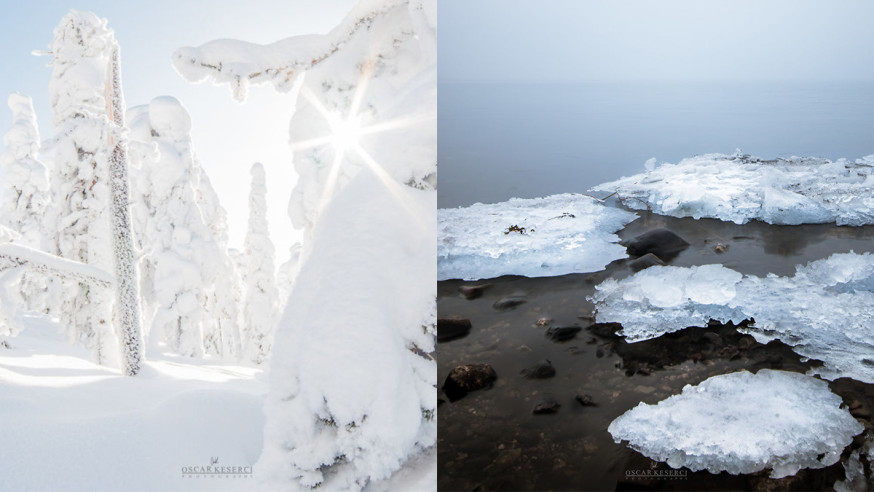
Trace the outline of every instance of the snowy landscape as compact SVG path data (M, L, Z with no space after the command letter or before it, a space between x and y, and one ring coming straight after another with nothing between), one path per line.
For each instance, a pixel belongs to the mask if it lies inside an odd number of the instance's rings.
M434 490L436 482L435 244L436 212L436 1L361 0L347 12L333 10L335 27L323 34L293 32L269 45L224 38L166 53L165 62L185 80L229 87L226 97L245 105L250 86L262 85L289 95L291 120L285 122L296 182L290 195L277 199L269 167L257 161L240 163L248 180L235 185L247 198L247 226L241 248L232 246L227 207L192 135L198 121L223 118L222 113L194 114L177 96L157 93L135 105L126 105L121 69L127 59L109 20L94 12L70 9L45 36L51 75L34 92L50 91L51 135L41 134L34 101L22 92L8 95L9 116L0 163L0 424L2 490ZM275 248L268 210L280 203L299 239L286 253Z

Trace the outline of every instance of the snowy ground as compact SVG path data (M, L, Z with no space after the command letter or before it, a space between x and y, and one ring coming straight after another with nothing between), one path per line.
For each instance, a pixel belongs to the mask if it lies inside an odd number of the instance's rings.
M119 371L90 363L86 348L68 345L55 322L33 316L19 336L8 340L9 349L0 346L0 473L3 490L101 491L106 490L255 490L259 471L253 467L261 453L264 422L262 407L267 388L266 377L260 369L221 362L197 360L170 355L152 354L139 377L122 377ZM373 483L369 490L433 490L436 479L436 452L414 461L385 483ZM183 473L184 467L250 467L237 474L203 475Z

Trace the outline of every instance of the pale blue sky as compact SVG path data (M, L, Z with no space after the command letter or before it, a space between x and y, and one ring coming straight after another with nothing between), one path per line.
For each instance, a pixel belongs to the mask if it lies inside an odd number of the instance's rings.
M863 0L826 1L822 0L658 0L439 0L439 77L441 82L471 80L496 81L732 80L874 80L874 2Z
M170 65L171 52L180 47L198 45L217 38L236 38L258 43L268 43L293 35L326 32L339 23L355 2L351 0L45 0L33 1L0 0L0 136L8 129L12 117L5 100L10 92L16 91L33 97L43 140L52 136L48 97L51 68L46 65L50 58L31 56L31 50L46 50L55 27L70 8L91 11L108 20L108 26L114 30L122 51L123 85L128 106L145 104L158 95L177 96L191 113L196 150L229 213L232 246L241 247L247 220L249 169L254 160L264 163L268 179L269 219L279 262L286 260L288 245L300 235L292 231L286 210L289 194L296 178L292 170L287 142L291 103L287 95L279 95L270 87L251 88L249 100L243 106L234 102L227 87L218 87L208 83L193 85L183 80Z

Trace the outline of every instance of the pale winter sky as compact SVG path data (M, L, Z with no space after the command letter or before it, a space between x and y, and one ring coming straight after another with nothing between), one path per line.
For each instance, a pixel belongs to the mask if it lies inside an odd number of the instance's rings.
M863 0L824 1L820 0L659 0L475 0L439 0L439 81L604 81L641 80L874 80L874 2Z
M217 87L208 82L194 85L183 80L171 66L171 53L181 46L196 46L213 39L230 38L260 43L268 43L294 35L326 32L339 23L355 2L351 0L44 0L36 1L0 0L0 135L11 125L11 113L6 104L7 94L18 91L33 98L43 140L52 136L48 91L51 68L46 65L50 58L30 55L32 50L46 50L55 27L70 8L90 11L107 20L121 46L124 91L128 106L145 104L158 95L171 95L179 99L192 115L194 147L228 213L232 247L242 248L248 213L249 170L253 161L264 163L268 184L268 209L272 238L277 248L277 265L287 259L289 245L301 235L292 229L287 213L288 196L296 180L287 143L291 99L265 86L251 88L248 99L243 105L235 103L227 86Z

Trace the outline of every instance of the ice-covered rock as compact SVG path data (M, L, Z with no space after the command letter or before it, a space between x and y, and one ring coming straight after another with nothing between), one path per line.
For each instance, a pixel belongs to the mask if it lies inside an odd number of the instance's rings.
M438 210L438 280L454 278L473 279L495 277L510 274L539 277L598 271L612 261L626 257L625 248L616 243L620 240L614 233L636 218L635 214L606 206L587 196L571 194L562 194L534 199L515 199L495 204L476 204L469 207Z
M874 156L867 156L852 162L845 159L834 161L811 157L765 160L745 155L707 154L681 160L678 164L665 163L658 167L648 165L646 172L596 186L593 190L618 193L624 198L633 198L641 200L623 200L629 207L643 209L647 204L655 213L677 217L714 218L741 224L756 219L773 224L834 223L840 225L862 225L874 223Z
M801 468L822 468L837 463L843 450L864 427L845 409L840 408L842 399L830 391L826 382L805 375L782 371L762 370L755 374L744 371L712 377L696 386L686 385L681 394L672 396L654 405L640 404L613 421L608 429L616 442L627 441L631 447L652 459L665 462L673 468L686 467L694 471L707 470L713 473L747 474L770 468L772 479L796 474Z
M802 356L823 360L825 365L811 370L829 379L847 377L874 384L874 296L874 255L852 253L839 254L798 267L793 277L770 275L766 277L746 276L720 265L709 265L688 267L654 266L621 280L609 279L596 286L594 297L598 322L619 322L624 327L620 333L631 342L646 340L690 326L703 326L711 319L724 322L755 318L755 324L742 329L763 343L775 339L781 340Z

